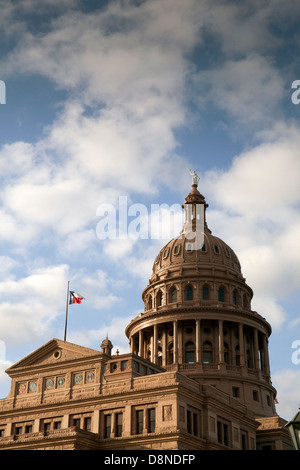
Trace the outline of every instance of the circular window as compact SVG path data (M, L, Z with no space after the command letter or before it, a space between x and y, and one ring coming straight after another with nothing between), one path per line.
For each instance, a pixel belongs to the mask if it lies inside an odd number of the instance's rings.
M74 378L75 385L76 384L78 384L82 382L82 378L83 379L81 374L76 374Z
M46 382L46 388L49 389L53 388L54 384L54 383L53 379L47 379Z
M187 327L185 331L187 335L188 334L192 334L194 330L192 327Z
M62 387L64 385L65 381L65 379L61 377L60 376L57 380L57 385L58 387Z
M90 372L87 372L86 375L86 381L89 382L93 382L94 380L94 373Z
M56 350L58 351L55 351L53 355L55 359L57 359L61 357L61 350Z
M209 327L205 327L203 331L204 331L205 334L210 334L211 333L211 329Z
M35 382L31 382L29 385L29 389L31 392L35 391L37 386Z

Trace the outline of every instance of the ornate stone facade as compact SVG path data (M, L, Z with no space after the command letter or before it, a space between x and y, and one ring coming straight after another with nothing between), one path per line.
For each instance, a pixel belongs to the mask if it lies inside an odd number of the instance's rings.
M288 449L292 447L284 421L276 415L274 403L276 391L271 383L268 344L271 327L261 315L251 310L252 291L242 274L238 258L229 246L211 233L206 222L206 201L197 188L195 183L184 204L186 219L181 236L172 240L163 248L155 259L151 278L142 295L146 308L126 327L126 334L130 342L130 353L122 355L112 355L113 346L108 338L101 343L101 351L91 349L54 339L6 370L12 380L9 396L0 401L0 449L44 449L163 450L264 449ZM201 249L192 250L186 227L195 228L200 205L204 216L204 244Z

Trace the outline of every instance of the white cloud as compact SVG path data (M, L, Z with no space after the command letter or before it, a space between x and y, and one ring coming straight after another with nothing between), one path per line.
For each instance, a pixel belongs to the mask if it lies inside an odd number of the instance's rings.
M65 304L66 281L68 268L65 264L60 266L36 267L26 276L19 279L15 278L9 278L0 283L0 289L1 297L0 310L1 340L6 342L15 343L25 342L34 337L43 336L51 326L56 316L60 314L60 306Z
M257 305L259 313L265 316L277 329L288 316L280 305L280 301L293 292L299 289L300 275L300 258L297 246L300 235L300 216L298 208L300 200L298 177L300 173L299 143L299 130L294 126L276 126L277 131L276 136L270 132L268 139L238 156L233 160L232 165L227 171L210 171L204 175L201 188L207 200L215 205L216 210L208 211L207 215L208 225L212 228L215 235L220 236L235 250L240 260L243 273L254 292L253 305Z
M272 381L274 385L277 390L278 405L276 405L276 409L279 415L283 417L288 420L292 419L299 409L299 405L300 403L299 399L300 379L300 371L296 370L288 369L283 369L272 374Z

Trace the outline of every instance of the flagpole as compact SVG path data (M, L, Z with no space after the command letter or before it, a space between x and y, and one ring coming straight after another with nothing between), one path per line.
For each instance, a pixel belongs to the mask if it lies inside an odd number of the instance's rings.
M67 325L68 312L69 296L69 285L70 281L68 281L67 288L67 293L66 306L65 323L64 337L64 341L66 341Z

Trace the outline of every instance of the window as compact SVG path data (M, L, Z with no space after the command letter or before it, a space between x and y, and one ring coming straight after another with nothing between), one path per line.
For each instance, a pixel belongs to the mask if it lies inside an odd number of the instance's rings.
M80 428L81 423L81 419L79 418L75 418L73 421L73 425Z
M218 290L218 301L223 302L224 302L224 290L221 286Z
M219 419L217 422L217 432L218 442L227 446L231 445L230 444L230 436L229 431L230 433L230 427L229 425L230 423L222 419Z
M202 355L203 359L203 363L206 364L211 363L212 361L212 345L210 341L207 341L203 343L203 353Z
M258 391L255 391L254 389L253 394L253 400L255 401L259 401L259 396Z
M160 289L157 294L157 306L162 306L163 302L163 293Z
M240 397L239 396L239 387L232 387L232 396L236 398Z
M193 342L192 341L188 341L185 345L185 363L194 363L195 361L195 346Z
M148 409L148 420L149 424L148 428L148 432L152 433L155 432L155 428L156 412L155 408L150 408L152 409Z
M234 290L232 294L232 303L235 305L237 305L237 292Z
M20 435L22 434L22 427L21 426L17 426L15 429L15 434Z
M4 429L0 429L0 438L4 437L5 433L5 430Z
M190 410L187 410L187 432L191 434L192 434L192 414Z
M116 416L116 435L117 437L121 437L122 436L123 428L123 413L117 413Z
M193 287L189 285L188 287L187 285L186 292L186 300L191 301L189 300L193 300Z
M30 424L29 424L25 426L25 433L32 433L33 430L33 426Z
M219 248L216 244L214 247L214 249L216 254L219 254L220 252Z
M109 414L104 416L104 437L106 438L110 438L111 434L111 415Z
M54 429L61 429L61 421L55 421L54 424Z
M50 431L51 427L51 422L45 422L44 425L44 431Z
M204 252L206 252L206 246L207 245L203 244L201 250Z
M202 296L203 300L209 300L209 287L210 286L207 285L203 286L202 292Z
M177 291L176 287L172 287L170 291L170 300L173 304L173 302L177 302Z
M174 254L178 254L179 252L179 247L177 244L174 249Z
M189 434L193 434L194 436L198 436L198 414L189 410L187 410L187 431Z
M144 429L144 410L137 410L136 415L136 434L142 434Z
M91 417L85 417L84 420L84 430L89 431L91 431Z
M238 366L240 365L240 349L238 344L235 348L235 365Z
M226 364L230 364L230 360L229 349L228 343L224 342L224 361Z

